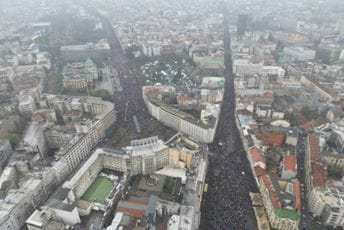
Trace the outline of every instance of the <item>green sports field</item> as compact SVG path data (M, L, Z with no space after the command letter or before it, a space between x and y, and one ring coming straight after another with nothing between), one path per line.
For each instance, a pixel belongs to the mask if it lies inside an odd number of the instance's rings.
M99 203L104 204L107 197L112 189L114 185L114 184L110 179L104 176L98 176L96 179L87 190L83 195L81 198L83 200L87 200L87 201Z

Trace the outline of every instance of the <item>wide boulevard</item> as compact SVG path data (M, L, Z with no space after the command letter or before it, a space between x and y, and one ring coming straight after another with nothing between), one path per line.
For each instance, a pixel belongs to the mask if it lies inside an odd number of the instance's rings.
M234 75L232 71L231 38L230 38L228 18L228 11L224 8L224 39L225 61L225 94L215 140L209 147L213 154L209 159L209 170L207 174L206 182L209 190L205 193L201 213L201 224L200 229L217 229L221 230L226 229L256 229L256 224L255 217L248 192L257 192L258 190L251 172L249 163L246 157L235 121L235 104Z

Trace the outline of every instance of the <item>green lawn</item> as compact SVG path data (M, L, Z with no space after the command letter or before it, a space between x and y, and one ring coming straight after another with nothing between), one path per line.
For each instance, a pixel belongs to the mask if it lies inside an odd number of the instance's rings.
M92 202L95 202L103 204L105 201L105 200L109 194L112 189L114 185L114 184L111 180L104 176L100 176L96 178L96 179L87 190L80 199L85 200Z
M291 219L295 221L298 221L300 218L300 214L298 212L290 210L279 208L277 209L275 209L275 213L280 217L283 218L287 218Z

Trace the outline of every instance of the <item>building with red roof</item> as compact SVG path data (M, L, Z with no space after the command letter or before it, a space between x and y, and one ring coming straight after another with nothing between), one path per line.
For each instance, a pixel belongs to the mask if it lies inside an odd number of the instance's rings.
M267 174L266 170L266 163L263 152L258 147L254 146L248 150L248 157L253 174L256 180L257 185L259 186L259 177L263 175Z
M130 215L135 218L142 218L144 215L147 208L147 204L145 202L141 202L137 200L131 200L127 199L129 200L120 200L116 208L116 212L121 212L126 213Z
M319 159L320 150L319 141L319 137L314 134L309 134L307 138L305 156L305 166L306 184L309 192L314 187L324 187L326 180L326 169Z
M326 170L322 163L318 162L312 162L311 165L311 183L312 187L324 187L326 182Z
M297 169L296 156L293 154L285 154L283 157L282 165L282 169L281 176L283 179L290 179L295 178L297 173Z
M255 146L254 146L249 149L249 153L251 164L254 166L258 165L265 169L265 161L264 156L261 150Z
M315 128L317 126L317 122L314 120L309 120L311 121L307 121L301 125L299 126L302 128L306 130L309 130Z
M300 205L300 197L298 193L299 189L297 182L295 184L282 180L277 177L273 175L266 174L260 177L260 191L264 206L268 216L270 224L273 229L281 229L294 230L298 229L300 215L297 210L299 209Z
M298 180L295 180L293 183L293 193L295 197L295 208L296 210L300 210L301 204L301 198L300 183Z
M264 175L268 174L267 171L259 166L255 166L254 169L255 173L257 177L257 178Z
M320 138L314 134L309 134L307 138L305 156L305 182L307 187L308 199L308 206L311 211L313 216L319 216L322 211L327 203L325 198L331 196L322 196L322 192L318 191L324 191L326 184L326 177L327 169L323 164L320 159Z
M277 145L279 146L283 144L285 140L285 134L277 133L269 133L267 134L260 134L256 135L256 137L257 139L262 141L269 145Z
M280 201L278 197L275 189L270 176L271 175L268 174L261 176L261 189L266 190L266 191L261 192L262 196L264 195L262 194L268 194L269 197L268 197L271 202L272 206L275 208L281 208L282 206Z
M318 137L314 134L310 134L308 137L309 148L310 158L311 161L317 161L318 159L320 150L319 145L319 137Z

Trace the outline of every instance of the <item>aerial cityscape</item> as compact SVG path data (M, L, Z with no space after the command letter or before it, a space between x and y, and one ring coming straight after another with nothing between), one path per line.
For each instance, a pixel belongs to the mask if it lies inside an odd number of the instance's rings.
M0 0L0 230L57 230L70 229L111 230L331 230L344 230L344 0L98 0Z

